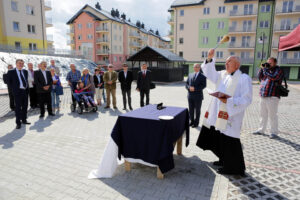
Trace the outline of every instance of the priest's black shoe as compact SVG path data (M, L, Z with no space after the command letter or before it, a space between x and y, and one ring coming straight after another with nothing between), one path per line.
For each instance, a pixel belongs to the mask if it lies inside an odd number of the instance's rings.
M44 116L44 114L42 114L38 117L41 118L45 117Z
M223 163L220 161L216 161L212 163L214 164L212 165L217 166L223 166Z
M20 129L21 128L21 124L18 124L16 127L16 129Z
M55 116L55 114L51 113L50 112L49 116Z
M125 106L123 109L124 110L126 110Z
M133 109L130 105L130 110L134 110Z
M22 124L30 125L31 123L27 121L23 121Z
M245 177L245 175L246 177L245 172L238 172L240 173L228 171L223 168L221 168L217 170L218 175L219 174L226 175L239 175L243 177Z
M190 126L194 126L194 123L191 122L189 125Z

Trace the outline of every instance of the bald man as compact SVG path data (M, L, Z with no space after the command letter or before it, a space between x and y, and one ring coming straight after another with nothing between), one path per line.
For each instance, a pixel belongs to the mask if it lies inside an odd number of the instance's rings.
M232 56L227 59L225 65L226 69L222 71L217 72L215 66L214 49L209 50L207 58L201 67L204 74L215 86L214 90L218 95L213 96L205 115L202 128L196 145L205 150L210 150L220 159L212 164L222 167L218 169L218 173L223 174L232 174L244 176L245 170L245 164L240 139L240 134L245 110L252 103L252 81L250 77L239 70L240 66L240 62L238 57Z
M188 97L190 124L193 128L198 127L199 125L200 114L203 97L203 90L206 86L206 78L200 71L201 67L200 64L195 63L193 68L194 72L189 74L186 84L186 88L188 91Z

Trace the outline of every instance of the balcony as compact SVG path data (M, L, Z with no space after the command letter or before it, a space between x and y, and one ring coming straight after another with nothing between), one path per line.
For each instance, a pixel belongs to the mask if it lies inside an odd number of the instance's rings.
M233 49L253 49L254 51L254 44L244 43L240 44L234 43L229 43L228 48Z
M109 43L109 39L105 38L97 38L96 41L96 43Z
M48 0L49 1L45 1L44 3L44 7L45 11L49 11L52 10L52 2Z
M274 27L274 31L277 33L287 33L291 32L294 28L296 28L298 24L293 24L295 25L279 25Z
M140 38L140 34L139 34L136 32L130 32L129 34L129 38L130 37Z
M67 45L74 45L75 43L75 41L73 40L68 40L67 43Z
M137 42L130 42L129 46L130 45L132 47L141 47L141 45Z
M291 9L283 9L285 8L280 9L276 9L276 14L277 16L282 15L286 16L287 15L292 15L299 14L300 12L300 5L296 5L298 6L295 6Z
M257 11L247 12L236 10L231 10L229 14L229 17L240 17L238 18L245 17L256 17L257 15Z
M53 37L53 35L47 35L47 42L49 43L53 43L54 42Z
M254 34L256 33L256 30L251 28L252 27L242 28L239 29L235 27L229 27L229 29L228 33L231 34L242 34L247 33L247 34L251 33Z
M109 32L109 31L108 27L98 26L96 28L96 32Z
M174 22L174 17L169 17L168 20L168 24L173 24Z
M46 27L48 28L49 27L53 27L52 18L48 17L47 19L46 17Z
M99 55L108 55L109 53L109 51L107 50L98 50L100 49L96 50L96 54Z
M75 31L74 28L70 28L72 29L67 29L67 34L69 35L74 34Z
M254 62L254 58L240 58L241 64L253 64Z
M300 58L280 58L279 61L280 64L299 64L300 62Z
M273 41L272 44L272 48L274 49L278 49L278 41Z
M174 32L173 31L169 31L168 36L170 37L174 37Z

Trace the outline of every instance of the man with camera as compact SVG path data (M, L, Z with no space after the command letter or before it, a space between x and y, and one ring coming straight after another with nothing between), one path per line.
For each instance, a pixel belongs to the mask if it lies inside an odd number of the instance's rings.
M278 116L277 114L279 101L280 99L280 95L278 91L278 86L280 86L284 77L283 71L277 64L277 59L271 56L266 63L262 64L261 68L259 71L258 76L260 83L260 125L258 130L253 134L263 134L266 130L268 118L270 119L271 129L271 133L270 138L275 138L278 133Z

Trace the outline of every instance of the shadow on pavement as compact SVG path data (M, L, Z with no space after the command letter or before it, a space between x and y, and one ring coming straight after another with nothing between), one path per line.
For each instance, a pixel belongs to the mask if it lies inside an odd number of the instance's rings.
M45 118L40 118L39 120L34 123L35 124L28 129L31 130L36 130L38 132L44 132L44 129L50 126L52 123L51 124L52 120L56 117L49 117L49 116Z
M90 111L92 112L84 112L81 114L76 113L78 112L69 112L68 115L74 117L74 118L78 118L85 119L89 121L92 121L99 118L99 113L97 112Z
M26 131L26 129L24 125L22 123L22 125L21 129L15 129L9 133L1 137L0 138L0 145L4 145L2 147L2 149L8 149L13 147L15 145L12 143L20 139L25 135Z
M119 166L118 167L116 175L110 179L99 179L99 180L120 193L128 199L142 199L145 194L152 197L154 199L199 199L203 200L210 199L212 194L216 175L215 174L207 162L201 161L197 156L187 157L174 155L175 168L165 174L164 179L157 179L156 174L156 168L146 166L139 164L131 164L131 172L126 172L124 168L124 164ZM191 182L193 182L192 188L191 186Z

